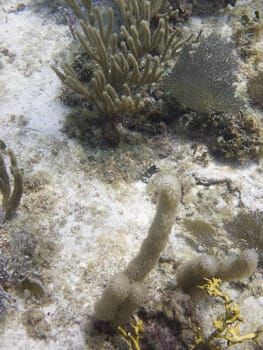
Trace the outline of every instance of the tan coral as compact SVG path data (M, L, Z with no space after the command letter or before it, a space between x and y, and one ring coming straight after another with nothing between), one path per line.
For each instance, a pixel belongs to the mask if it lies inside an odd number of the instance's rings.
M158 81L163 72L163 63L176 54L183 41L177 37L178 33L169 27L169 12L162 12L168 1L156 0L152 2L146 0L140 1L135 0L123 1L117 1L124 21L119 34L113 32L114 13L112 7L107 10L107 25L105 25L99 7L93 7L90 1L82 1L86 13L84 14L76 2L77 1L66 1L79 20L82 32L77 31L76 35L82 47L89 57L97 63L94 73L89 85L83 84L71 66L65 63L61 65L61 71L53 65L52 68L64 84L84 97L97 109L102 121L109 128L116 129L118 116L127 113L132 113L144 108L144 100L140 93L134 93L134 89ZM151 18L160 14L155 29L151 29Z

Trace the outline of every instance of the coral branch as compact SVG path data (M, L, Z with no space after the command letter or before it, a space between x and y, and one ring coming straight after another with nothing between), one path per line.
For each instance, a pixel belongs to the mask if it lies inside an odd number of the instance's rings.
M11 184L9 175L6 166L3 154L3 152L0 152L0 189L2 196L2 205L0 209L1 214L0 217L0 224L5 223L11 217L18 207L20 203L23 191L23 178L22 171L17 165L17 161L15 156L12 150L9 149L4 152L9 156L10 162L10 171L13 177L14 182L13 189L11 188Z

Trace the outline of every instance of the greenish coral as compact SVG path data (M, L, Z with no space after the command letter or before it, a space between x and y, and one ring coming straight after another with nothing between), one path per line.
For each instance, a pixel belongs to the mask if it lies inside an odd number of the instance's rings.
M53 66L54 71L66 86L83 96L95 109L99 115L104 138L110 144L119 144L120 137L117 127L120 115L137 111L144 107L145 102L141 94L135 92L136 88L158 81L163 72L163 63L175 55L181 43L177 36L177 31L170 30L169 21L169 12L164 12L168 1L164 0L146 1L148 0L117 1L122 17L123 23L119 33L113 32L114 22L114 13L112 8L108 8L106 25L103 18L99 7L93 7L91 1L82 1L83 10L75 0L71 1L65 1L79 20L82 32L75 32L84 51L95 63L95 68L88 85L81 81L72 66L66 63L61 64L62 71ZM158 24L153 28L151 22L154 17Z
M236 97L236 89L233 84L237 82L238 61L233 52L233 46L218 34L214 32L207 36L202 35L198 43L184 46L174 67L170 75L164 81L163 86L166 92L165 93L170 102L179 104L184 109L190 109L200 113L207 113L212 111L223 112L236 112L244 106L244 101L240 98Z

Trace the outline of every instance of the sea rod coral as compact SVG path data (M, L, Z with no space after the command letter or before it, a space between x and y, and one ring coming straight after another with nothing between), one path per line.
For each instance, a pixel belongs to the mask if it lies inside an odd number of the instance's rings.
M18 207L20 203L23 192L23 181L22 170L18 167L16 157L11 149L6 150L3 141L2 143L4 146L4 150L0 150L0 191L2 195L2 203L0 207L0 225L6 222L14 213ZM9 175L4 157L6 154L9 158L10 162L10 172L13 177L13 189L11 188L11 184L10 175Z
M98 6L93 6L91 0L81 1L82 7L74 0L64 0L78 18L82 32L77 31L76 35L84 52L95 62L95 67L90 81L85 85L69 63L61 63L62 70L52 66L57 75L66 86L83 96L93 107L99 117L103 136L106 142L111 145L118 144L120 140L120 136L117 125L121 115L135 112L143 108L145 104L144 98L136 90L146 84L151 84L159 80L163 72L163 64L177 53L178 49L182 44L182 40L178 38L178 32L170 27L169 18L171 11L167 10L167 0L156 0L152 1L142 0L117 0L123 24L120 29L119 33L113 32L114 24L114 10L110 7L107 12L107 20L104 19ZM155 26L151 25L154 17Z

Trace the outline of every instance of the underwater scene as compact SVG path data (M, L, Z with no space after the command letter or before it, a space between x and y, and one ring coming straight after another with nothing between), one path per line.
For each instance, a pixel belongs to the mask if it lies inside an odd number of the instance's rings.
M263 350L263 0L0 0L0 350Z

